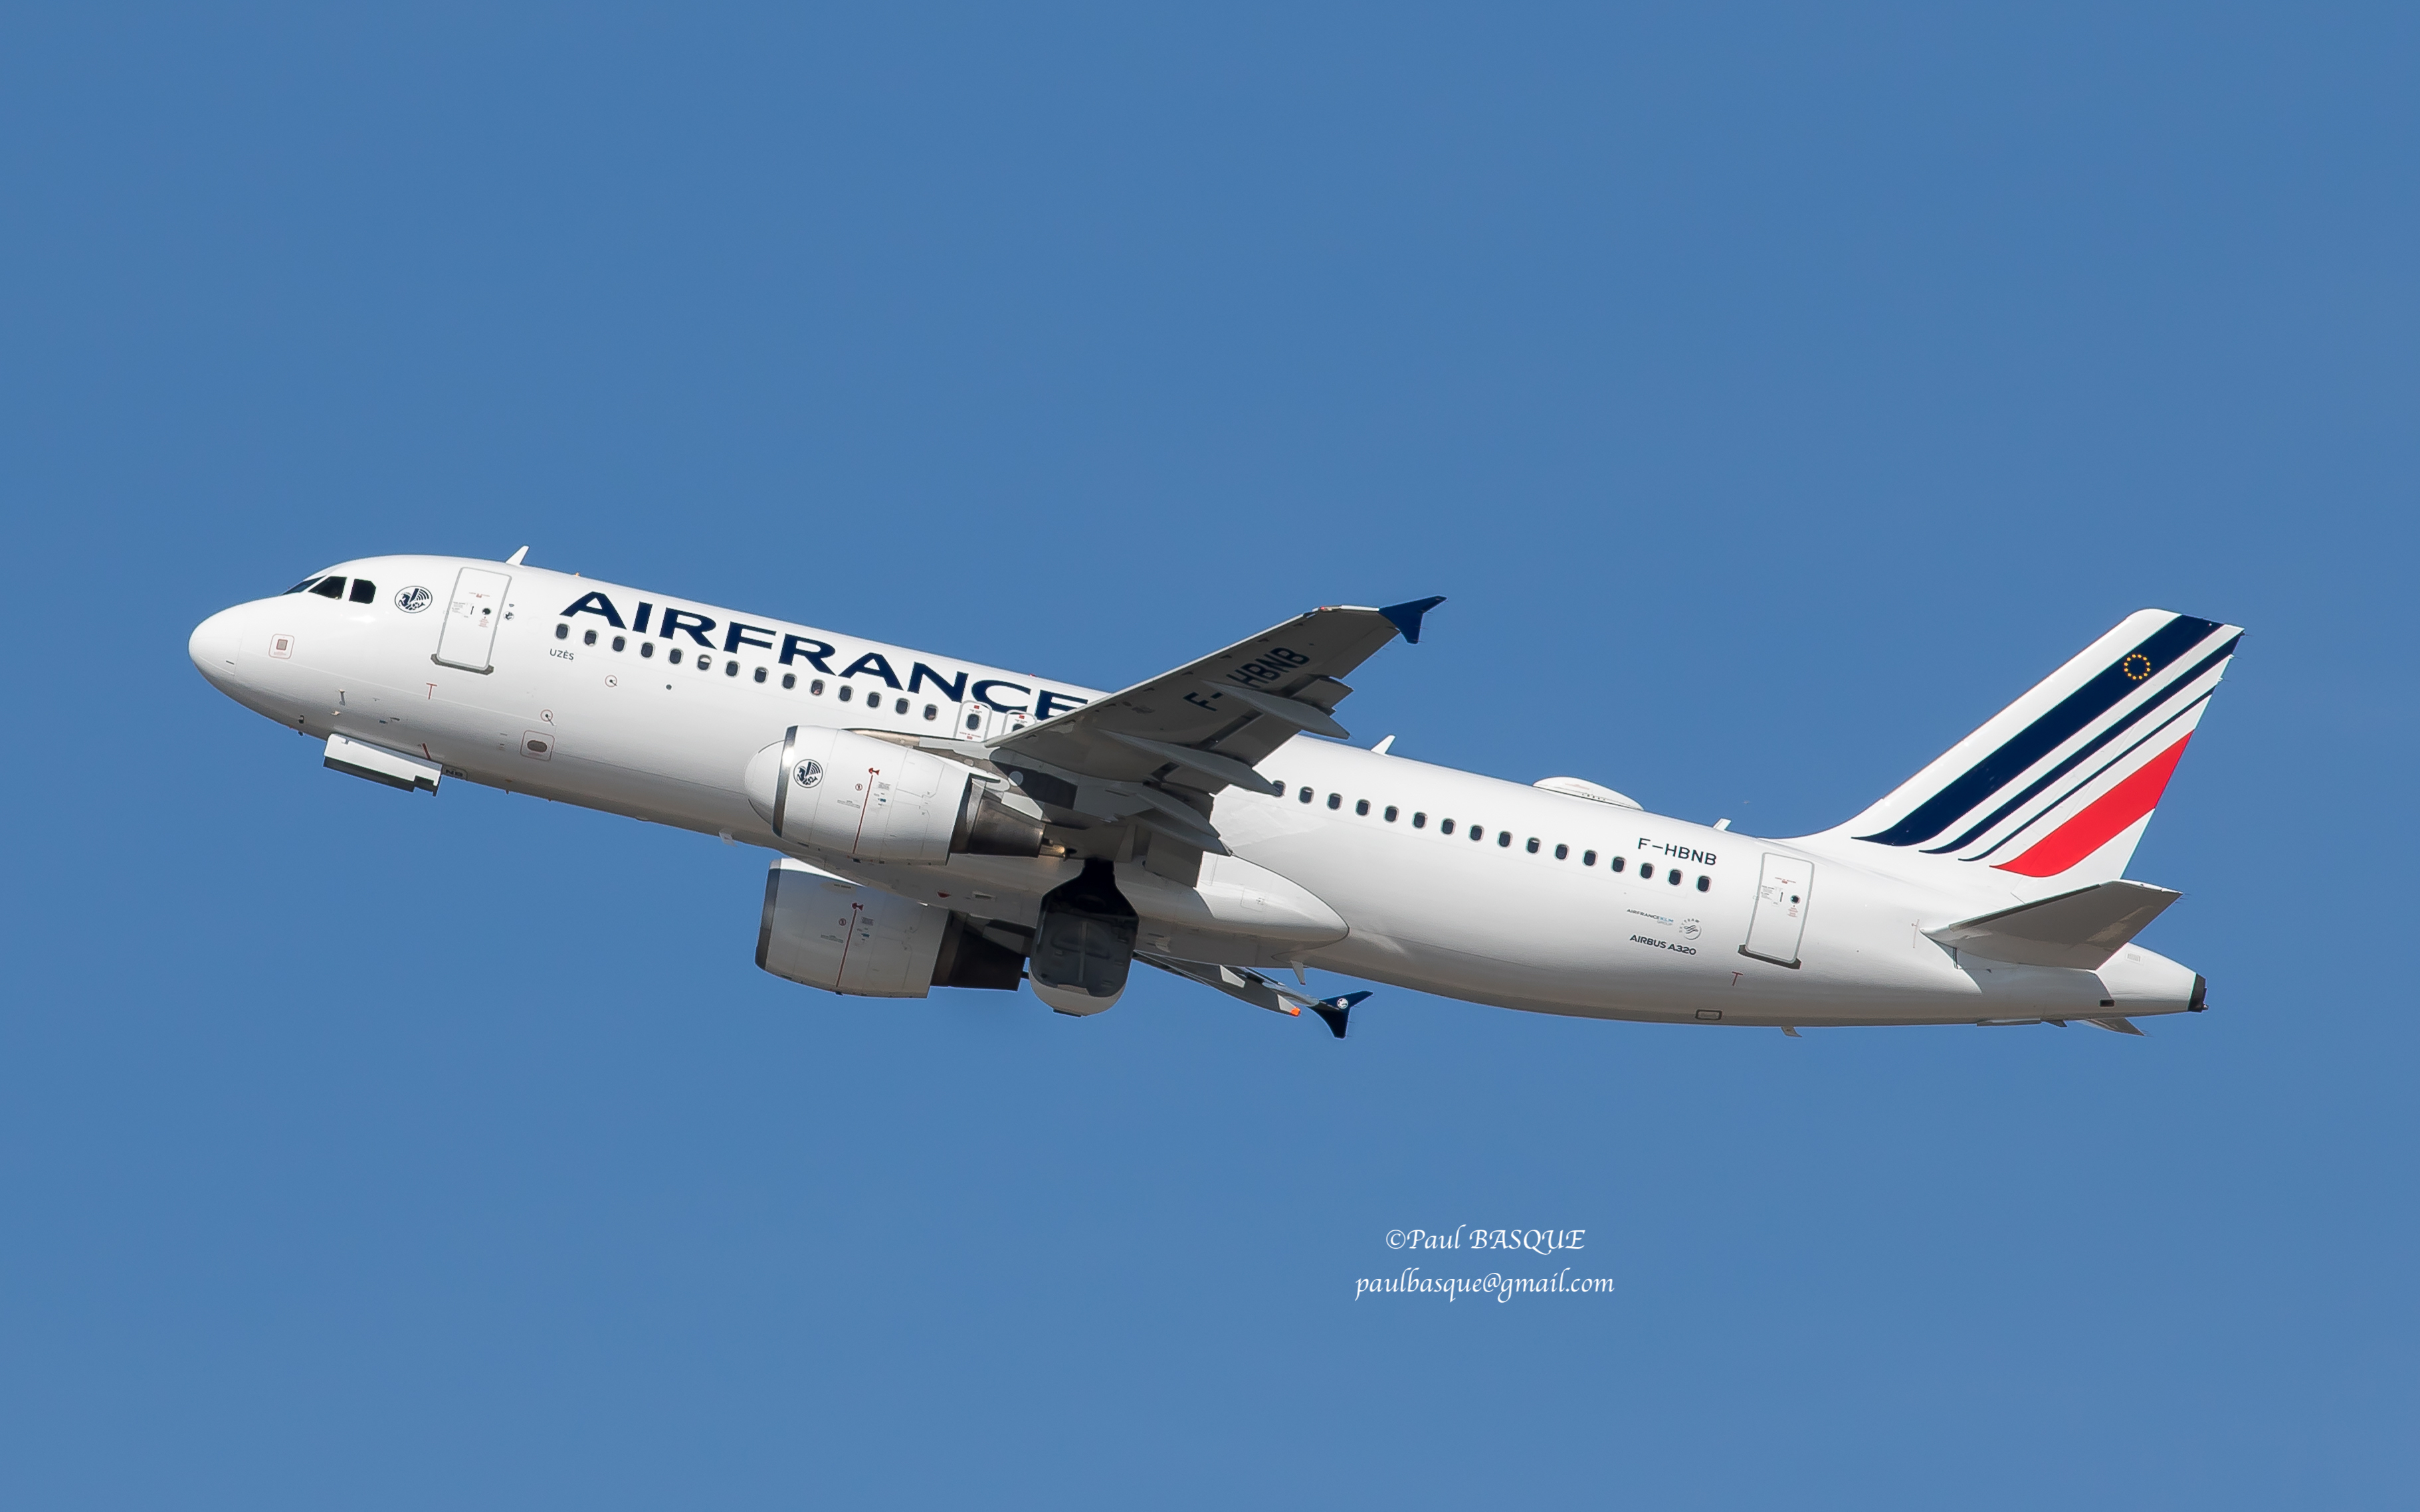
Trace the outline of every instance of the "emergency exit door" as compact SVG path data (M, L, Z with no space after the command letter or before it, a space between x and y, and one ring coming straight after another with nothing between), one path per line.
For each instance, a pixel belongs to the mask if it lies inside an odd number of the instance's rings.
M441 642L433 659L442 664L483 673L492 671L491 653L493 640L503 614L509 575L467 566L459 570L450 604L442 626Z
M1033 721L1028 710L1004 711L994 707L981 699L970 697L961 704L957 721L956 737L963 740L986 742L1002 738Z
M1811 891L1812 865L1805 859L1768 853L1764 856L1746 943L1740 948L1743 954L1795 969L1800 964L1799 949Z

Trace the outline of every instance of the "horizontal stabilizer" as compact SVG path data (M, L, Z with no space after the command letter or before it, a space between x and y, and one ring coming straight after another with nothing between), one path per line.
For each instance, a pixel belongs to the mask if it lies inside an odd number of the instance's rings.
M2096 970L2182 894L2167 889L2120 879L1926 931L1927 936L1964 953L2012 964Z

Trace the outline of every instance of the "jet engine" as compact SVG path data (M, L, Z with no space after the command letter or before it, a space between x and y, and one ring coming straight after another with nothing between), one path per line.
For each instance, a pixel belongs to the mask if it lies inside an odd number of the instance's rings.
M790 980L847 995L923 997L934 985L1016 991L1023 975L1021 955L985 937L956 913L893 896L784 858L775 862L768 872L756 959L759 967Z
M837 729L799 725L752 757L745 779L751 804L783 839L863 861L938 865L954 854L1031 856L1040 854L1043 822L1012 810L991 783L978 780L972 767L909 747Z

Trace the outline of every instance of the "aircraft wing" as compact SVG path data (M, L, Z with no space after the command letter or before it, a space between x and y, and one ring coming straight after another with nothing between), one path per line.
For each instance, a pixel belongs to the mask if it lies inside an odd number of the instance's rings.
M2180 896L2176 891L2119 879L1926 931L1931 938L1966 953L2012 964L2097 969Z
M1399 634L1417 643L1422 617L1441 596L1384 608L1319 608L1196 661L1020 731L988 746L989 758L1003 768L1022 761L1106 784L1173 784L1206 795L1234 784L1267 794L1280 789L1252 767L1300 730L1344 738L1331 712L1351 689L1339 680Z

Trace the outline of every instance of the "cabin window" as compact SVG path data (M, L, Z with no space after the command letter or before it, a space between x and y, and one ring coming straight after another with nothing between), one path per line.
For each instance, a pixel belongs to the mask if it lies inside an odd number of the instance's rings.
M1367 816L1371 810L1371 806L1368 800L1357 800L1356 807L1356 814L1361 816Z
M908 713L909 706L908 700L901 698L894 701L894 714L903 716Z
M1566 844L1559 843L1555 849L1555 857L1559 860L1568 858L1569 849Z
M676 645L670 647L668 654L668 661L674 665L677 665L681 662L683 655L682 649Z
M1610 871L1617 873L1623 872L1626 866L1625 858L1620 856L1614 856L1609 862Z
M922 717L928 722L936 719L938 713L938 706L930 703L923 706Z
M366 579L354 579L349 596L350 602L360 604L368 604L375 600L377 589L374 583Z
M1398 808L1394 806L1388 806L1384 810L1383 816L1385 822L1393 823L1397 821L1399 813Z
M970 713L967 717L967 728L970 731L980 731L983 722L981 713Z
M1450 818L1442 819L1439 825L1440 834L1450 836L1455 832L1455 821Z
M696 664L702 672L710 672L713 669L714 664L709 656L701 656L697 660ZM737 666L736 662L731 664L735 670Z
M1498 832L1497 842L1500 848L1510 848L1512 839L1511 831ZM1530 848L1534 851L1535 847L1533 842Z
M1671 886L1678 887L1683 882L1683 875L1675 868L1668 871L1668 881Z
M1298 801L1306 805L1311 804L1314 798L1313 790L1307 785L1299 789Z
M597 644L598 640L597 632L594 629L588 629L583 632L582 641L584 645L593 646Z
M567 640L569 633L569 627L567 624L558 623L554 634L557 640Z
M740 666L735 659L725 664L725 675L736 678L740 671ZM763 671L761 667L758 671L758 680L762 681Z
M652 657L655 650L654 642L650 640L642 642L640 654L643 658Z
M626 646L626 637L616 635L611 642L611 649L617 653L622 652Z
M768 670L761 666L753 670L752 680L758 684L764 684L768 679Z
M1597 858L1597 853L1592 850L1583 851L1582 861L1583 867L1593 867Z
M343 577L332 576L322 579L309 590L314 594L333 599L342 599L346 581Z
M1697 888L1700 893L1710 891L1711 876L1701 874L1698 879L1696 885Z
M1412 819L1412 825L1416 828L1424 827L1427 822L1427 816L1425 812L1416 811Z
M795 672L783 672L782 679L782 687L786 690L795 688L797 680Z
M1340 810L1342 806L1342 799L1340 794L1330 793L1326 800L1326 807L1332 810Z
M1469 829L1470 838L1476 842L1483 842L1486 833L1483 827L1474 825Z
M809 689L812 696L821 696L825 690L825 685L821 679L817 679L811 682Z
M1639 875L1643 881L1653 881L1655 874L1654 868L1649 864L1642 864L1639 870Z
M844 702L851 702L854 695L853 685L843 683L838 689L838 699Z

